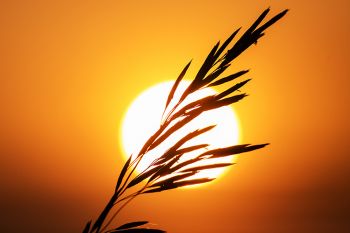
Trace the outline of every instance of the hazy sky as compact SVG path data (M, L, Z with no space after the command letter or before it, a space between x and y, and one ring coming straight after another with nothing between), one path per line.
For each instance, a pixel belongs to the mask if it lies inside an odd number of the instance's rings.
M247 28L265 8L271 6L271 15L288 8L287 16L267 31L257 46L253 46L232 65L231 71L250 68L249 78L254 78L244 89L250 96L234 106L241 122L243 143L272 143L269 147L242 156L234 167L216 183L197 189L175 190L139 198L121 213L118 223L137 220L148 220L171 233L198 233L225 232L229 233L306 232L348 232L350 227L350 193L349 104L350 4L349 0L315 1L290 0L286 1L170 1L114 1L9 1L0 3L0 79L1 124L0 129L0 229L5 232L81 232L85 223L99 213L112 193L117 175L123 163L120 141L121 120L129 105L144 89L163 81L174 79L189 60L194 59L188 78L193 76L214 44L219 40L223 40L239 27Z

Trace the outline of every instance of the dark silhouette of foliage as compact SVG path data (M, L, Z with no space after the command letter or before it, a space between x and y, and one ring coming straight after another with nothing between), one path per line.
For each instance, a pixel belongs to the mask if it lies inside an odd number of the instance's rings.
M207 165L197 165L199 161L209 161L213 159L247 152L262 148L269 144L250 145L246 144L208 150L198 154L196 157L179 162L186 154L206 147L211 143L182 147L186 142L213 129L215 125L196 130L189 133L180 139L163 154L153 160L150 166L136 176L135 169L146 154L158 146L169 137L204 112L213 110L239 101L248 95L244 94L233 94L245 85L250 79L236 83L223 92L202 98L180 107L190 94L207 87L219 86L229 83L246 74L250 70L243 70L222 78L218 78L230 65L233 60L262 37L267 29L286 14L287 10L280 12L265 23L261 25L270 10L266 9L258 18L228 50L224 53L227 47L238 34L240 29L236 30L220 47L220 41L213 47L195 77L187 88L182 94L177 102L173 103L174 107L170 108L174 96L191 63L186 65L175 82L168 96L159 129L148 139L138 154L130 157L124 165L118 178L114 194L95 222L89 221L82 233L106 233L119 232L136 233L140 232L151 233L159 233L164 231L147 227L147 221L141 221L128 223L113 229L107 229L117 215L131 200L140 195L162 191L209 182L213 180L212 178L190 178L196 174L204 170L234 165L230 163L211 163ZM137 190L130 193L130 189Z

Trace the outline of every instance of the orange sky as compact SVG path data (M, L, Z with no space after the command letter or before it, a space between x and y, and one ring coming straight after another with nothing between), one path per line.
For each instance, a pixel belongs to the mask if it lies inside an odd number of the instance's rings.
M175 190L139 198L120 215L119 223L137 220L148 220L171 233L193 233L228 232L242 233L293 232L344 232L349 229L350 207L349 199L350 193L349 104L350 4L349 0L317 1L288 0L284 1L172 1L151 1L80 1L9 1L0 5L1 42L0 49L0 99L1 107L0 162L1 166L0 227L4 232L80 232L86 221L98 214L110 196L122 161L119 133L122 117L131 101L144 89L159 82L175 78L190 59L195 59L187 77L193 76L216 41L223 40L240 26L247 27L266 7L272 6L272 15L286 8L292 9L285 18L271 28L258 44L252 47L235 62L230 71L251 68L248 76L254 79L243 89L251 95L235 106L241 122L244 143L272 143L269 147L244 155L220 182L198 189Z

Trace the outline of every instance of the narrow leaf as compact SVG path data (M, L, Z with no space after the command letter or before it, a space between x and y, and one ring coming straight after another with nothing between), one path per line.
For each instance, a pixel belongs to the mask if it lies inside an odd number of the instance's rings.
M234 103L239 101L248 95L244 94L240 94L238 95L237 95L220 100L216 101L213 103L208 104L204 106L202 106L201 111L203 112L208 111L214 109L221 108L219 107L227 106Z
M172 134L194 119L199 115L200 115L200 112L197 113L189 116L188 116L181 120L177 122L172 126L165 132L161 135L150 145L149 149L152 149L159 145L161 143Z
M118 190L123 179L125 175L131 161L132 155L130 155L129 159L127 161L124 165L118 178L117 184L116 187L116 192L118 192Z
M248 72L250 71L248 70L243 70L223 78L216 81L210 84L209 87L213 86L217 86L228 82L233 80L247 73Z
M161 192L169 189L174 189L172 188L166 188L162 187L158 187L156 188L150 189L146 191L143 191L142 194L153 193L157 192Z
M198 144L200 145L191 146L177 150L179 151L176 152L180 154L181 152L182 154L192 152L192 151L205 148L209 146L209 144Z
M157 178L171 173L170 167L176 163L183 154L181 154L174 157L166 164L161 166L161 168L150 177L149 181L151 181Z
M197 173L192 171L191 172L187 172L183 174L178 175L170 177L170 178L159 181L150 186L151 188L159 186L166 186L175 182L176 181L178 181L189 177L194 175L195 174Z
M171 118L171 120L173 120L181 116L182 116L187 113L191 110L195 109L201 106L202 105L206 105L206 103L210 103L211 101L215 100L215 95L209 95L211 96L206 96L202 98L192 102L188 104L176 112Z
M203 159L201 158L203 157L199 156L198 157L191 159L188 160L180 163L175 166L171 168L171 172L174 172L182 168L191 164L193 164Z
M248 35L253 33L253 32L263 20L266 17L270 10L268 7L267 9L263 11L263 12L251 26L247 30L242 37L243 38Z
M285 10L281 12L275 16L267 22L257 29L254 33L260 34L261 33L269 27L275 23L283 17L289 10L287 10L289 9Z
M88 221L83 231L83 233L88 233L90 229L91 223L93 221L89 220L91 221Z
M227 156L237 154L243 153L254 150L259 149L264 147L269 144L263 144L255 145L244 144L240 145L237 145L229 147L216 149L210 150L205 152L200 155L200 157L203 157L207 155L211 155L210 158L214 158Z
M205 60L198 72L197 74L191 83L186 89L180 98L180 102L181 102L191 93L195 91L200 87L202 86L202 81L204 77L205 77L207 73L213 66L216 60L215 55L216 52L219 46L219 41L212 49Z
M251 37L254 31L263 20L269 12L270 10L268 7L257 19L246 31L234 45L227 53L227 55L225 61L220 65L225 65L229 63L235 58L238 56L245 50L254 42Z
M124 224L115 229L115 230L119 230L124 229L132 228L147 224L149 222L147 221L134 221L136 222L132 222Z
M111 233L165 233L165 231L157 229L143 228L133 228L131 229L127 229L115 230L109 232Z
M214 128L217 125L212 125L207 127L193 131L189 133L179 140L162 155L155 164L156 165L161 163L162 162L166 161L170 158L183 152L179 152L178 149L179 148L188 141Z
M211 169L224 167L233 165L233 163L220 163L216 164L212 164L199 166L186 169L181 171L182 172L186 172L197 171Z
M217 99L220 99L228 95L237 90L243 86L252 79L248 79L246 80L236 84L225 91L221 93L216 96Z
M206 85L214 80L222 74L230 65L231 64L226 64L228 65L218 67L218 68L211 73L204 79L202 83L199 87L202 87Z
M134 178L128 185L127 188L133 187L134 186L138 184L146 179L150 177L159 171L162 167L161 165L159 166L157 166L147 171L142 173Z
M199 179L195 179L189 180L181 181L169 184L170 185L163 186L148 190L142 193L150 193L159 192L163 191L177 188L187 186L193 185L200 184L204 183L209 182L215 179L216 178L197 178Z
M238 29L231 34L231 36L226 39L226 40L218 50L216 54L215 55L217 59L221 54L231 42L240 30L242 28L240 28Z
M165 112L172 99L177 88L181 81L185 75L192 61L190 61L184 68L176 80L172 87L171 91L169 93L165 108L163 114L163 116Z
M189 133L178 141L174 146L174 148L178 148L190 140L202 134L207 132L216 127L216 125L212 125L205 127L201 129L198 129Z
M204 148L210 145L208 144L201 144L199 145L191 146L184 148L179 149L174 151L175 147L174 146L168 150L165 154L156 160L153 165L159 165L166 162L172 157L177 155L182 154L188 153L196 150ZM176 147L177 149L177 146Z
M174 183L174 184L176 188L180 187L193 185L205 183L209 182L215 179L216 178L200 178L196 179L188 180L177 182Z
M207 72L211 69L215 61L215 57L214 55L217 50L219 46L219 41L213 48L207 57L202 66L198 72L194 80L192 81L195 82L199 80L202 80Z
M244 94L240 94L238 95L237 95L223 99L216 102L213 106L213 108L218 108L223 106L227 106L237 102L244 98L245 97L249 95Z

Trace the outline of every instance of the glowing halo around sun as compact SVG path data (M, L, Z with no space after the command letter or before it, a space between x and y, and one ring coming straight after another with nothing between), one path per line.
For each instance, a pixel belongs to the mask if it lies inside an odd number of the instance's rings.
M132 103L128 109L123 119L121 133L121 137L122 147L124 151L124 158L127 159L131 154L136 155L147 140L159 127L167 98L173 84L173 81L161 83L151 87L140 94ZM178 141L182 137L195 130L203 128L210 125L217 125L213 129L187 142L183 147L201 144L209 143L208 149L211 149L236 145L239 140L239 125L237 117L231 106L224 106L224 107L203 113L171 136L156 148L148 152L143 158L136 171L140 172L147 168L150 163ZM200 172L191 178L199 178L206 177L213 178L218 177L225 172L228 168L217 168ZM216 90L209 88L205 88L189 96L189 101L185 101L184 104L206 96L215 94ZM235 157L230 156L196 163L196 165L203 165L211 163L229 163L234 162ZM186 81L182 81L175 94L174 99L178 99L190 82ZM185 158L193 157L206 150L202 149L187 155Z

